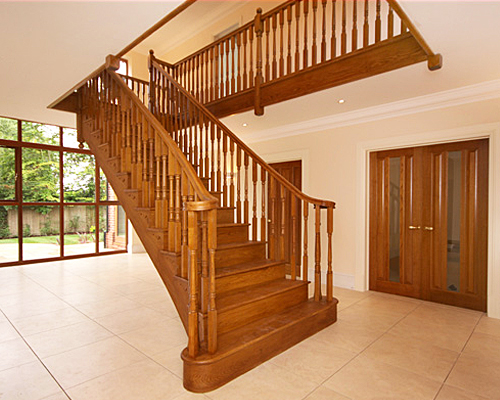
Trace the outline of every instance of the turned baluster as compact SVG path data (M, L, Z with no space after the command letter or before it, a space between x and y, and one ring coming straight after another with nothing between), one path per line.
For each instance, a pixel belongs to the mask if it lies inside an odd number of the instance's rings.
M314 295L315 301L319 301L322 299L321 288L321 236L320 232L321 220L321 209L319 205L315 205L315 267L315 288Z
M342 12L342 23L341 44L341 55L342 55L346 54L347 50L347 42L346 21L346 9L347 7L346 0L342 0L341 2Z
M313 18L313 30L312 34L313 38L312 49L312 65L316 65L317 63L317 16L318 0L312 0Z
M333 207L329 207L327 210L327 223L328 245L328 259L327 282L327 301L333 301L333 268L332 270L333 252L332 248L333 244L332 242L333 224Z
M183 179L181 187L182 193L181 199L183 204L182 215L181 238L181 258L180 273L178 270L178 273L181 277L186 279L188 276L189 265L188 262L189 258L188 235L188 210L187 205L189 190L188 186L189 186L187 179ZM171 226L174 227L174 222L175 216L173 218ZM169 228L170 230L170 223Z
M213 100L216 100L220 98L219 95L219 78L220 74L219 61L219 50L220 44L216 44L214 48L215 58L214 76L215 80L214 89L214 95Z
M281 8L280 12L279 16L280 16L279 22L280 26L280 47L279 56L280 54L279 61L279 75L281 78L284 74L284 47L283 49L284 43L284 16L285 10Z
M295 17L296 21L295 26L296 35L295 52L295 72L299 71L300 67L300 30L300 3L296 1L295 6Z
M153 135L149 140L149 163L148 190L148 194L147 201L145 205L147 207L154 207L155 177L155 151L154 147L155 143L155 136L157 135L156 131L153 131Z
M161 227L165 229L168 228L168 168L167 159L168 149L164 145L163 152L161 157L162 167L161 178L162 176L161 185L161 192L162 208Z
M181 246L182 240L181 238L182 234L181 215L182 209L181 194L182 196L181 187L181 173L180 175L181 170L179 165L177 165L177 172L174 177L175 183L175 208L174 212L175 216L175 240L174 245L175 243L174 252L181 252Z
M236 208L236 222L240 224L242 220L241 211L242 213L241 202L241 164L242 166L241 159L241 149L238 145L237 147L236 154L236 179L237 185Z
M212 354L216 352L217 348L217 313L216 306L215 265L215 255L217 244L217 209L208 211L208 241L209 263L209 292L208 315L208 352Z
M193 112L194 114L194 121L192 122L194 134L193 158L193 162L195 166L195 171L201 176L201 170L202 164L200 161L199 146L198 141L201 134L200 110L196 107Z
M266 241L266 229L267 225L266 206L266 173L265 169L261 167L261 183L262 187L261 200L261 235L260 240L264 242Z
M321 52L321 62L325 62L326 60L326 14L327 0L322 0L322 31Z
M155 135L155 156L156 176L155 199L154 203L155 211L155 227L160 228L162 225L162 220L163 218L162 211L162 161L161 156L163 143L159 135Z
M388 18L388 38L392 38L394 35L394 15L393 10L391 5L389 3Z
M238 32L236 39L237 56L236 61L237 76L236 83L236 91L239 92L242 90L242 79L241 74L242 64L241 59L242 61L241 48L241 39L242 33Z
M270 203L268 207L269 219L269 244L268 249L269 253L268 258L271 259L276 259L276 249L275 245L276 241L276 182L274 177L269 174L269 183Z
M189 285L189 300L188 323L188 355L193 358L197 356L199 350L198 321L198 262L197 258L198 254L198 226L197 213L193 211L188 211L188 240L190 260L189 267L189 275L188 279Z
M205 77L204 91L203 102L205 104L209 102L210 100L211 81L210 78L210 65L209 50L206 50L203 54L204 59Z
M246 90L248 86L247 67L247 30L244 30L242 33L243 54L243 62L242 83L242 90ZM251 26L249 29L251 30Z
M204 75L203 74L203 53L201 53L196 55L196 84L197 100L201 103L203 103L203 83L204 85L203 79Z
M221 198L221 205L228 207L228 190L227 181L228 180L227 161L228 143L227 145L228 137L223 132L222 140L223 152L223 179L222 177L223 184Z
M286 214L286 190L283 184L279 183L280 191L280 203L281 215L280 238L280 260L285 260L285 239L286 223L289 217Z
M308 281L308 223L309 207L309 203L306 201L304 201L304 235L303 262L302 260L303 266L303 277L302 277L304 281Z
M235 46L236 36L232 36L230 40L231 44L231 93L229 94L234 94L236 90L235 83L236 78L235 71L235 66L238 64L235 61L236 54L235 53Z
M221 72L220 89L220 98L224 98L226 94L229 81L228 76L229 70L228 66L229 50L227 42L224 41L220 43L220 68Z
M304 12L304 38L303 59L303 63L302 68L305 68L304 69L308 67L308 44L309 46L308 39L308 26L309 0L303 0Z
M221 160L222 156L221 149L221 131L219 127L217 127L217 165L216 186L216 191L221 192L222 183L221 180Z
M376 43L380 42L381 38L381 18L380 14L381 4L380 0L377 0L376 5L376 12L375 31L375 43Z
M253 202L252 211L252 240L257 240L258 223L257 212L257 182L258 178L257 171L257 163L254 161L252 161L252 175L253 189L252 204Z
M249 34L249 67L248 84L249 88L254 87L254 72L253 67L254 63L253 58L254 51L253 44L253 38L255 26L253 25L249 27L248 36Z
M247 153L244 153L244 165L245 169L244 190L244 218L243 223L248 224L249 222L249 203L248 190L249 184L248 173L249 161L249 157Z
M270 44L269 40L270 32L270 25L271 19L269 16L265 21L264 26L265 24L266 42L266 51L265 72L265 82L268 82L270 79Z
M230 208L235 206L235 196L234 175L234 148L235 144L231 138L227 138L230 140L230 163L229 176L228 176L230 184L229 199L229 204Z
M353 1L352 3L353 7L353 19L352 38L352 51L356 50L358 46L358 38L357 19L357 1Z
M210 128L211 150L211 159L210 180L210 189L213 191L217 190L216 189L216 181L215 160L215 131L216 129L215 124L212 123Z
M291 273L291 279L296 280L296 263L297 233L297 199L295 195L291 193L291 230L292 228L291 237L291 253L290 257Z
M331 48L331 59L333 59L336 57L336 53L337 49L336 44L337 39L336 38L336 0L332 0L332 27Z
M277 77L277 60L276 56L277 48L276 42L277 24L277 15L275 12L272 17L273 43L273 50L272 71L272 79L276 79Z
M215 100L216 86L216 69L214 59L214 49L212 46L209 51L210 53L210 83L208 95L208 102Z
M292 5L290 4L287 8L287 20L288 26L287 33L288 31L287 50L288 48L287 55L287 74L291 74L292 72L292 57L291 53L292 45L292 27L291 29L292 23Z
M171 154L168 158L168 179L169 189L168 193L169 197L168 202L168 251L173 252L175 248L175 210L174 187L174 179L176 172L176 162ZM188 272L183 269L181 273L181 277L186 277ZM187 257L186 260L187 263Z
M205 217L206 212L198 212L200 218L199 224L200 228L199 230L201 234L200 236L201 258L200 262L201 282L200 286L201 294L201 301L200 308L203 315L203 321L207 317L209 297L209 287L210 283L209 281L208 248L208 222ZM202 340L207 338L202 336Z
M367 47L369 44L369 7L368 0L365 0L364 7L364 15L363 36L363 47Z
M262 9L258 7L257 14L255 18L255 31L257 39L256 54L256 66L255 87L254 110L255 115L263 115L264 111L261 105L261 98L260 91L263 78L262 67L262 38L263 30L261 17Z

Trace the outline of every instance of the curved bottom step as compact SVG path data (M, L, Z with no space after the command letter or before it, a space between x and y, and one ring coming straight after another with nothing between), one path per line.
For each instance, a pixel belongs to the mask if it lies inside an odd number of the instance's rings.
M194 359L190 358L186 348L181 354L184 364L184 387L188 390L193 392L202 393L214 390L273 357L335 322L337 318L337 304L339 300L335 299L331 302L309 300L275 315L261 319L252 323L224 334L218 338L218 351L214 354L202 354Z

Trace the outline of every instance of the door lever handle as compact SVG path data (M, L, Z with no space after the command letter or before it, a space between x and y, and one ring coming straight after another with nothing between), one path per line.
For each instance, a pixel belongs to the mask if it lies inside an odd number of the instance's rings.
M424 229L424 230L429 231L433 231L434 229L434 228L429 226L425 226Z
M421 226L414 226L410 225L409 228L411 230L417 230L421 228Z

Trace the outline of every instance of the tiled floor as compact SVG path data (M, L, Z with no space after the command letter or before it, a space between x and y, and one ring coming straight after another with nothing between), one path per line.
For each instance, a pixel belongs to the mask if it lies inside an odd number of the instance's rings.
M411 399L461 400L500 399L500 320L489 319L481 313L371 292L365 293L336 289L340 311L337 323L221 388L205 395L187 393L182 386L182 365L179 355L188 340L176 312L154 269L145 255L120 255L0 269L0 399L55 400L154 400L227 399L272 400Z

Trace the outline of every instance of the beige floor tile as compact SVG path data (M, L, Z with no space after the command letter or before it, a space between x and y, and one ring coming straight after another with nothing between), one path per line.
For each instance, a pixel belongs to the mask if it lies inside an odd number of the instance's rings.
M487 400L487 398L476 395L455 387L447 385L444 385L435 400Z
M49 396L59 393L61 389L40 362L37 361L0 372L0 398L3 400L38 400L47 398ZM48 400L53 400L49 398Z
M159 302L166 301L171 301L168 293L166 288L156 288L156 289L145 291L127 294L126 297L141 304L146 305L154 304Z
M164 315L145 306L102 317L97 318L94 320L116 334L120 334L143 328L148 326L158 324L156 323L169 319Z
M363 300L339 312L338 317L340 321L344 321L361 326L368 326L373 329L385 331L389 329L405 317L405 314L387 309L377 309L371 306L367 307L363 305Z
M399 367L437 381L443 382L452 368L459 354L450 350L431 345L430 343L418 340L419 339L401 337L388 333L383 336L362 353L364 356L374 361L382 362Z
M341 394L357 400L374 399L382 399L386 400L393 399L432 400L440 389L441 383L392 365L374 361L362 355L352 361L327 381L324 384L324 386Z
M320 341L314 338L309 338L270 360L270 362L313 382L319 384L331 376L347 363L355 357L357 353L345 349L334 344Z
M24 340L18 337L18 338L13 339L1 342L0 345L0 371L1 371L21 365L30 363L38 360L36 357L24 341Z
M144 360L145 356L127 344L117 337L113 337L60 354L42 360L60 384L66 389L77 385L105 374L138 362Z
M485 333L490 335L494 335L495 336L500 337L500 319L491 318L486 316L483 316L480 320L475 329L475 332Z
M203 394L199 394L188 392L186 390L186 392L175 398L174 400L200 400L202 399L207 400L210 398Z
M156 400L169 400L175 398L184 392L181 380L164 368L150 360L145 360L98 377L67 390L72 400L135 400L139 399Z
M43 398L42 400L69 400L69 396L68 398L62 391L59 393L55 394L48 397Z
M142 305L127 298L123 296L118 296L107 300L106 302L98 301L94 301L76 306L79 311L91 318L97 318L106 316L130 310L142 307Z
M462 354L456 364L446 382L448 384L465 390L471 393L485 397L491 400L496 400L500 399L500 361L491 357L487 358L471 356L473 355Z
M385 333L383 329L375 329L366 324L353 323L349 321L339 320L331 326L326 328L315 335L313 337L319 341L339 346L347 350L358 353L362 351L381 336Z
M492 358L500 361L500 337L491 335L490 334L474 332L470 338L463 352L465 354L478 357L487 358Z
M127 332L119 335L123 339L132 346L149 356L165 351L173 347L183 344L187 344L187 336L183 326L173 319L169 319L167 320L158 322L137 330Z
M450 306L431 303L424 303L411 313L411 318L420 319L424 321L431 321L438 324L455 327L474 328L477 324L483 313L471 310L468 310Z
M135 282L123 283L116 284L107 286L108 289L112 290L121 294L128 295L136 293L150 291L158 289L158 286L142 281L136 281Z
M303 400L350 400L349 398L339 394L330 389L327 388L323 386L320 386L309 395Z
M79 323L24 337L38 357L43 358L62 353L113 336L112 333L91 320L87 320Z
M265 363L230 382L224 386L214 391L207 394L212 400L273 400L280 399L295 400L302 399L312 392L316 385L310 381L282 368L269 363Z
M183 375L183 362L181 358L181 353L188 343L184 343L186 344L179 345L157 354L153 355L151 358L166 368L177 376L182 379Z
M7 320L6 319L2 319L1 321L0 319L0 343L6 341L14 339L19 338L19 335L15 329L13 328L11 323Z
M178 316L178 312L170 298L169 298L160 302L151 304L148 304L147 307L159 312L170 318L174 318Z
M43 314L68 308L70 308L69 304L54 296L43 298L42 299L30 298L21 299L12 304L1 306L2 311L6 314L9 319L18 319Z
M89 320L88 318L80 312L70 307L52 312L45 313L29 317L12 319L12 322L22 335L26 336L54 329Z

